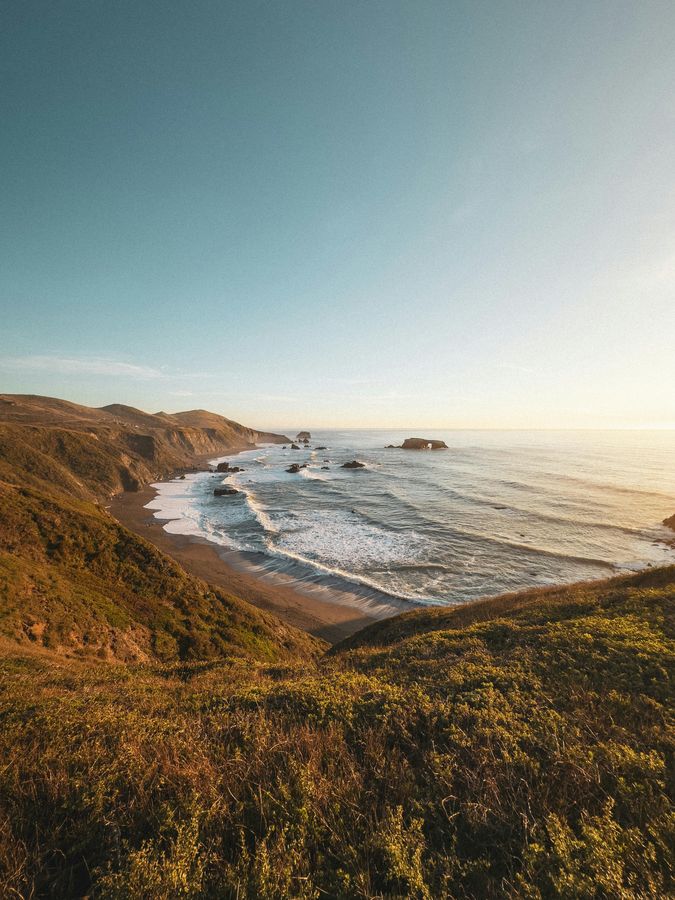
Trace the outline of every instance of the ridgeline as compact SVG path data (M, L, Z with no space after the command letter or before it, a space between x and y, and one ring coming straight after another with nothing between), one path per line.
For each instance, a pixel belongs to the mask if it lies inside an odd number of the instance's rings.
M329 651L326 644L187 574L173 561L117 523L100 505L110 494L192 465L199 456L274 438L205 412L152 416L123 406L92 410L48 398L3 397L0 409L0 897L227 898L409 897L414 898L662 898L672 893L673 625L675 566L587 584L508 595L457 607L415 611L371 626Z

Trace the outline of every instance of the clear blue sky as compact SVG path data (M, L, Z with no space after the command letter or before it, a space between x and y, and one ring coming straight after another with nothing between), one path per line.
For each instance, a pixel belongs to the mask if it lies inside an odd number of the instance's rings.
M465 2L224 2L220 0L35 2L5 3L0 40L0 122L0 391L46 393L94 405L121 401L154 411L206 407L255 425L600 426L675 425L675 4L671 2Z

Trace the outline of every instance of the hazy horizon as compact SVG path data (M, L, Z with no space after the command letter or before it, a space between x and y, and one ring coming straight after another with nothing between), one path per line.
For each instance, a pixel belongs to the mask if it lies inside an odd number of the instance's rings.
M183 3L45 4L27 0L4 13L1 163L4 176L0 286L0 392L50 395L97 407L119 401L148 411L205 408L256 427L419 429L662 429L675 427L675 107L675 5L666 2L416 3Z

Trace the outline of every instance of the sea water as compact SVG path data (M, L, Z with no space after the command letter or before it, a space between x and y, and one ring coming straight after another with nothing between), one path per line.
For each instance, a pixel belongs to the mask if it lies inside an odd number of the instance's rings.
M313 431L310 447L297 450L269 444L225 459L246 470L230 476L199 473L156 485L157 497L148 505L169 532L195 535L224 547L254 555L260 568L293 570L295 579L316 583L335 578L380 592L401 602L456 603L511 590L596 578L675 561L675 551L665 542L675 536L660 523L675 512L675 431L520 431L428 431L416 436L445 440L449 449L416 451L384 448L411 435L403 431ZM234 496L214 497L214 489L223 482L241 492ZM366 464L364 469L343 469L342 463L356 459ZM291 463L308 464L297 475L285 472Z

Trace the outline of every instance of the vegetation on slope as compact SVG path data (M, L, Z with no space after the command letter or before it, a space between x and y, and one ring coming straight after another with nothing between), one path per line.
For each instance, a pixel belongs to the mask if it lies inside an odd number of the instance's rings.
M97 897L385 897L662 898L672 890L669 862L673 836L670 791L673 632L674 568L629 577L453 610L414 613L382 624L313 665L264 666L235 660L138 666L55 665L36 655L5 659L3 677L0 790L0 892L71 897L90 892Z
M60 652L125 660L154 659L162 660L203 659L237 653L269 660L319 652L323 643L191 576L155 548L122 527L105 512L89 503L0 482L0 633L21 642L29 641Z
M0 395L0 457L33 472L48 472L55 467L66 468L75 478L77 484L69 486L78 493L78 485L101 499L121 490L137 490L141 485L167 476L179 469L193 466L197 456L254 446L255 442L289 442L287 437L248 428L219 415L198 410L172 415L165 413L150 414L121 404L95 409L52 398L27 395Z

